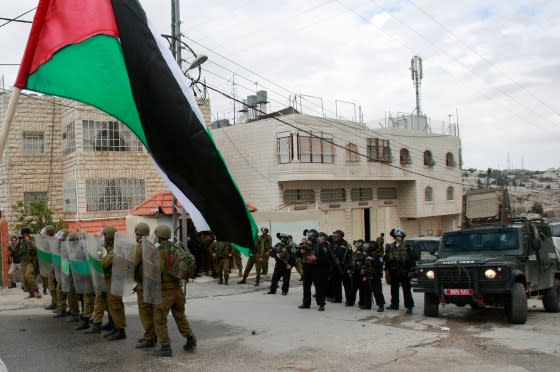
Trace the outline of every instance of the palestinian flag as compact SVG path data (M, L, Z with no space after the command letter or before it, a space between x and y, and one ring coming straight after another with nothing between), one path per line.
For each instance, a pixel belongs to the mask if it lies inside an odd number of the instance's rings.
M64 97L89 104L113 116L128 126L143 143L170 189L187 210L199 231L212 230L219 240L232 242L245 247L252 247L257 228L236 185L229 172L205 124L190 88L190 82L183 74L169 51L167 43L152 26L137 0L40 0L16 83L18 88Z

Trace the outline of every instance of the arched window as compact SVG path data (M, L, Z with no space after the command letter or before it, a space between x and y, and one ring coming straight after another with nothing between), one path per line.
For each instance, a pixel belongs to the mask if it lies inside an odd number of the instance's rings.
M425 201L432 201L433 199L433 191L431 187L426 187L425 190Z
M435 165L435 162L432 155L431 151L427 150L425 151L424 152L424 165L432 166Z
M359 162L360 159L358 151L357 145L352 143L348 143L345 147L346 151L346 161L349 162Z
M446 166L454 167L456 164L453 154L450 152L449 151L446 155Z
M400 151L400 163L401 165L410 164L412 163L409 150L405 148L402 148Z
M447 200L454 200L454 188L450 186L447 189Z

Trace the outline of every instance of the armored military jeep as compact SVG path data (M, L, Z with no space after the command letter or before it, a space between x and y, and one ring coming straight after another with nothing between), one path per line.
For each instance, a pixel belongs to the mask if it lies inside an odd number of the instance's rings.
M524 218L512 218L507 191L502 188L469 192L463 198L463 227L458 231L443 233L438 260L432 263L423 264L418 267L418 291L424 292L424 315L434 317L438 316L440 304L452 303L458 306L469 305L474 308L489 306L503 306L508 321L512 323L525 323L527 319L527 298L532 296L542 298L545 312L560 312L560 268L558 254L553 245L550 227L543 220L531 221Z

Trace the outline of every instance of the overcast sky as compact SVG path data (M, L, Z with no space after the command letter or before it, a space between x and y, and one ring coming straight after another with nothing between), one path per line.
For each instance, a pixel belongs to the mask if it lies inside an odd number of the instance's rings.
M261 89L269 91L270 109L285 107L293 94L303 94L303 112L321 116L321 102L312 96L322 98L325 114L330 117L341 116L352 119L355 105L362 108L367 123L381 123L388 113L411 112L415 109L415 93L409 70L411 58L415 55L422 57L424 75L421 88L421 110L431 119L432 131L439 132L458 117L462 142L464 168L521 168L541 170L560 166L560 88L560 1L480 0L476 1L418 0L339 0L292 0L274 1L252 0L211 0L201 1L181 0L182 31L188 44L197 54L207 54L210 58L204 65L203 75L209 86L232 93L232 77L235 72L235 95L240 99ZM13 22L0 28L0 64L19 63L30 28L29 24ZM149 18L162 33L170 33L170 0L141 0ZM12 18L36 6L38 0L1 0L0 17ZM233 105L231 101L210 91L213 118L232 117ZM13 84L18 67L0 66L6 88ZM33 11L21 19L32 20Z

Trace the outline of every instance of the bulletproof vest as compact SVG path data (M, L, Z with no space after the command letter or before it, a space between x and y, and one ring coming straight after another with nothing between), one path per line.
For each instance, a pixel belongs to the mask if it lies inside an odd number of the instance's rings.
M394 268L401 267L405 266L409 259L409 252L403 240L398 248L394 243L388 253L389 260Z
M17 246L16 250L19 256L21 262L31 262L35 259L36 255L36 251L33 240L26 241L22 240Z
M215 242L215 250L216 256L217 258L221 258L226 257L229 252L229 247L227 243L228 242L216 241Z

